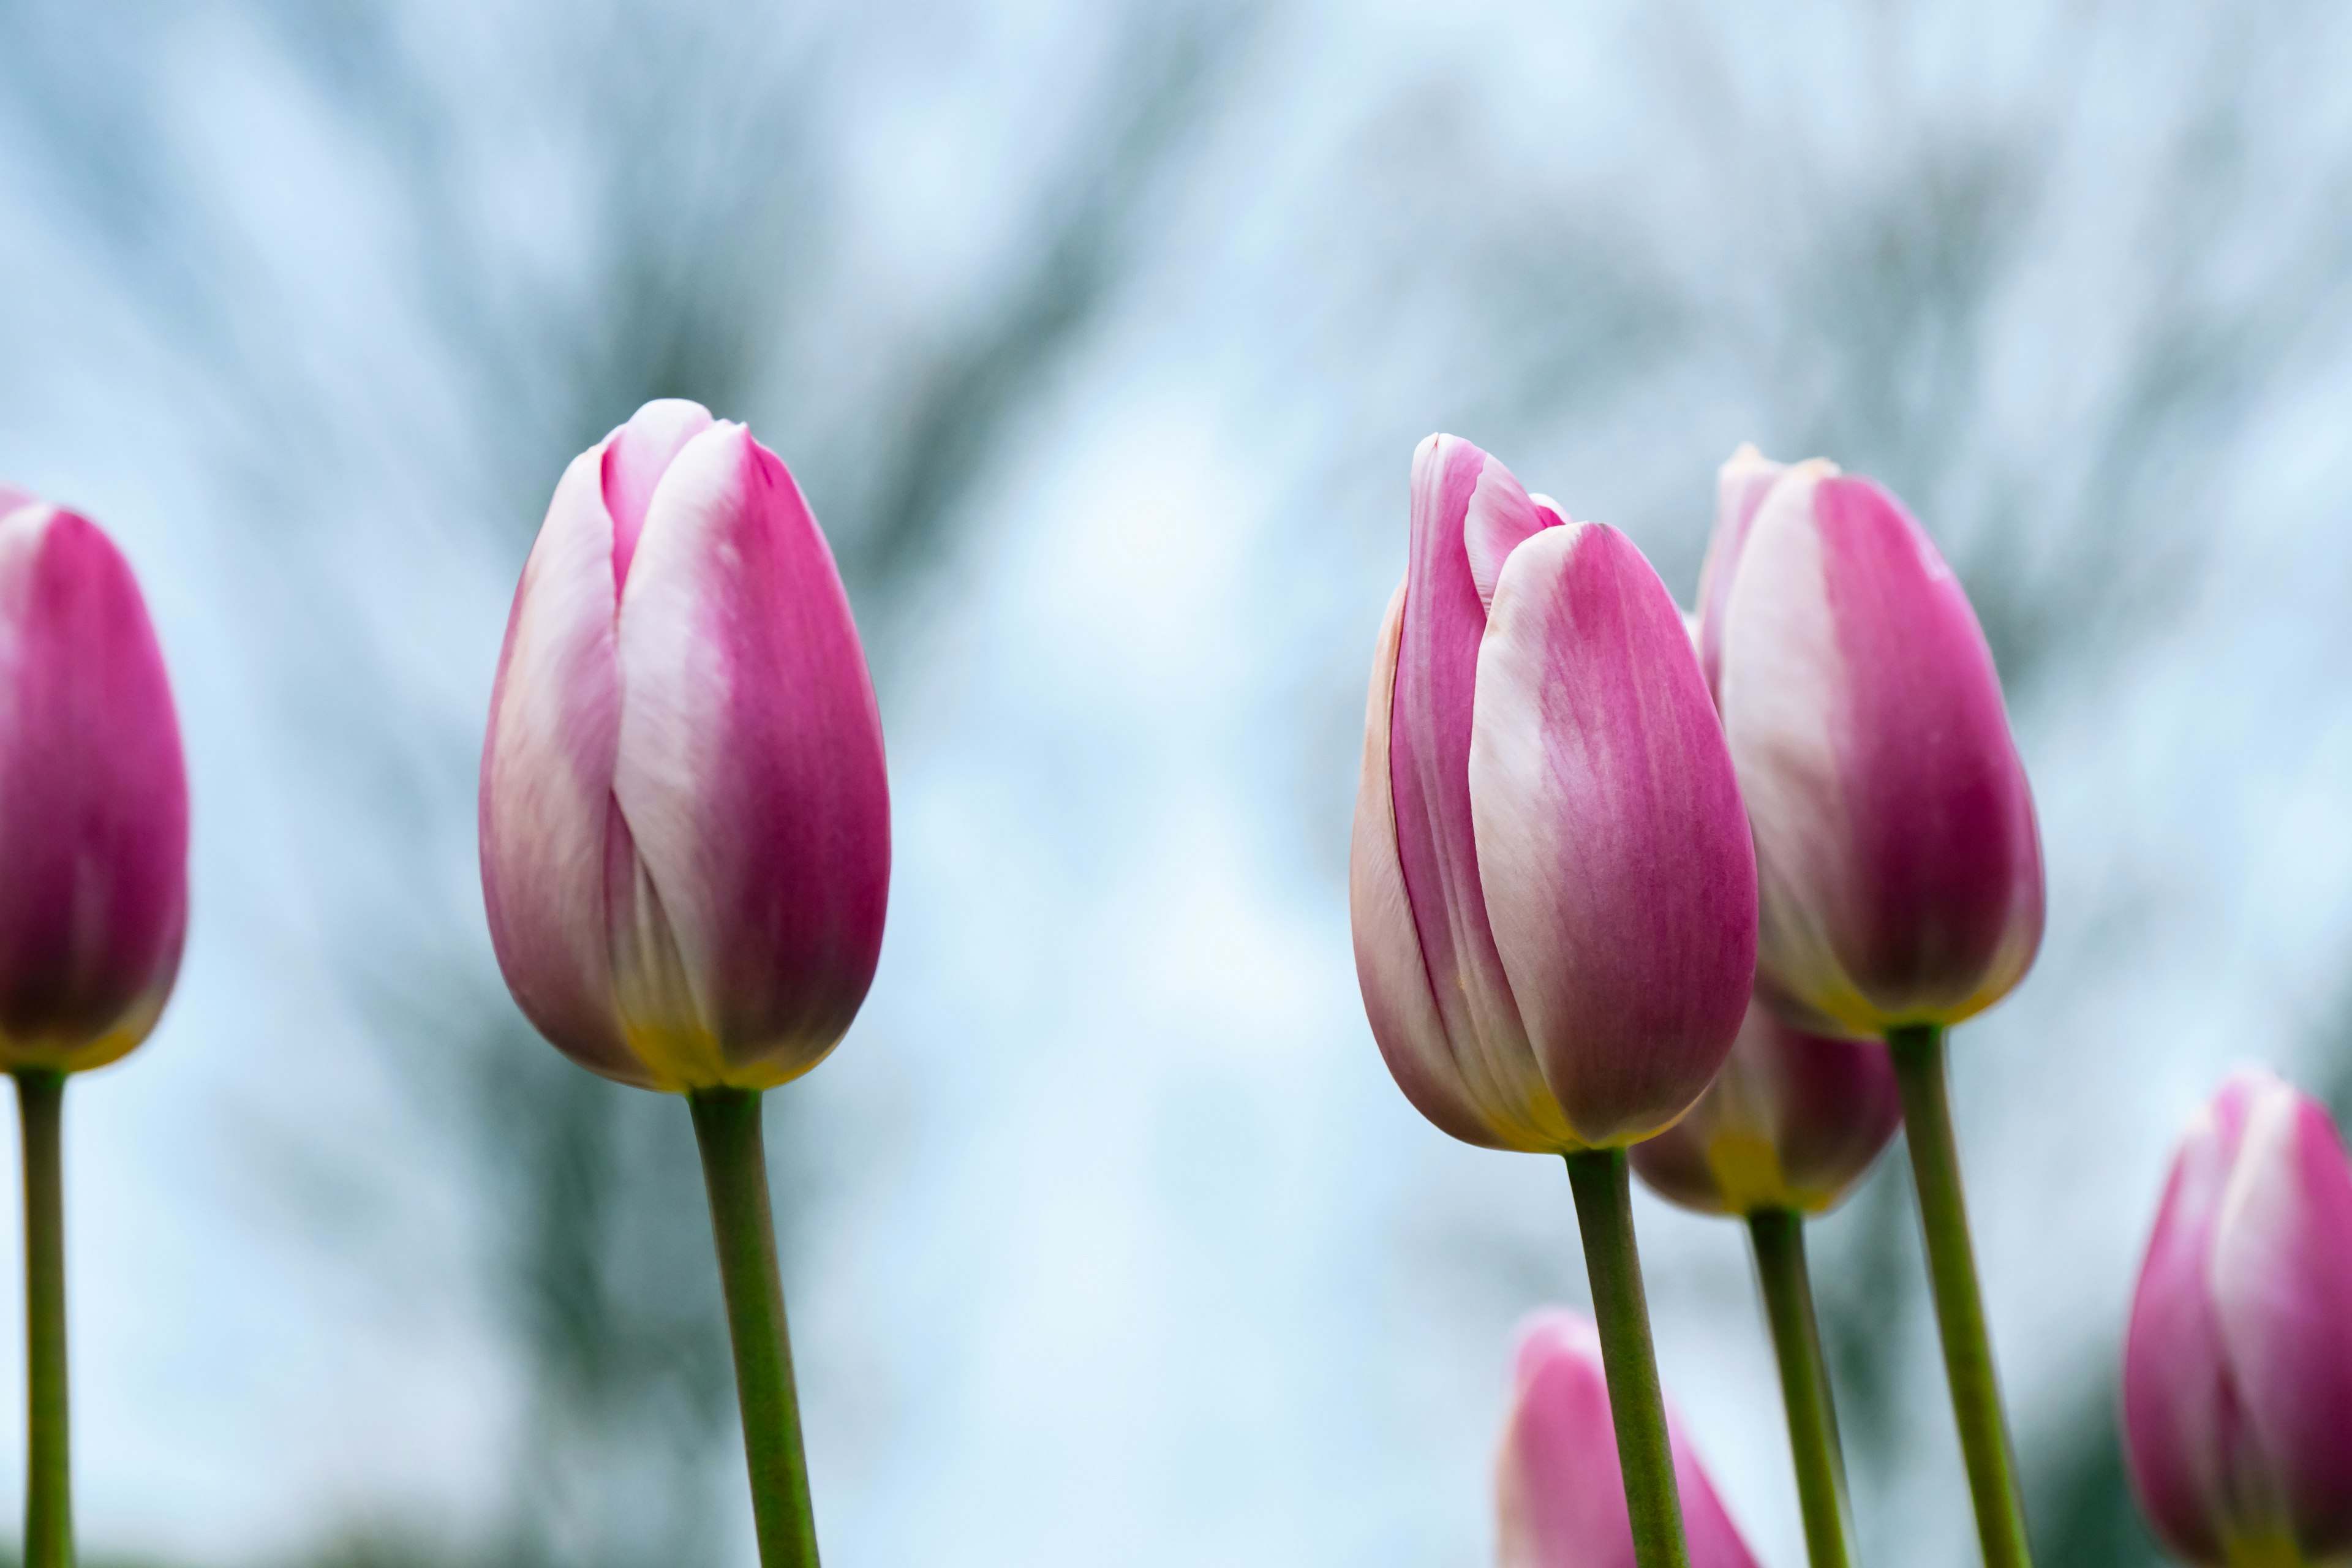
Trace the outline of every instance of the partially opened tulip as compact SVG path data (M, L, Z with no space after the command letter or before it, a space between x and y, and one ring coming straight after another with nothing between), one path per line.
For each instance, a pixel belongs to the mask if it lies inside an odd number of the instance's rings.
M86 518L0 486L0 1061L16 1079L23 1123L31 1410L26 1563L42 1568L72 1562L65 1345L60 1117L65 1076L116 1061L149 1036L173 986L187 916L188 798L176 714L158 644L131 568L108 537Z
M2352 1556L2352 1163L2326 1110L2266 1070L2237 1073L2191 1124L2176 1158L2135 1296L2124 1365L2124 1418L2133 1480L2146 1511L2168 1546L2189 1562L2219 1568L2303 1568Z
M1757 901L1753 850L1724 739L1679 611L1646 561L1615 529L1570 521L1471 443L1433 436L1414 454L1407 576L1389 608L1373 670L1351 858L1351 907L1359 975L1374 1037L1403 1093L1436 1126L1474 1144L1566 1155L1612 1377L1636 1539L1645 1564L1673 1562L1674 1492L1631 1224L1624 1148L1672 1123L1704 1089L1732 1044L1753 983Z
M1776 1352L1812 1568L1841 1568L1850 1561L1849 1525L1832 1394L1819 1339L1805 1252L1804 1219L1838 1203L1886 1147L1901 1121L1901 1105L1893 1067L1883 1043L1811 1035L1790 1026L1760 1003L1752 1004L1733 1049L1717 1079L1689 1114L1667 1131L1633 1148L1633 1167L1654 1189L1686 1208L1743 1218L1748 1230Z
M1554 1310L1532 1316L1520 1331L1516 1363L1514 1400L1497 1464L1499 1568L1632 1568L1638 1559L1619 1470L1618 1450L1599 1336L1590 1319ZM1756 1568L1756 1563L1672 1410L1667 1415L1675 1471L1687 1524L1689 1568Z
M1820 459L1780 467L1743 447L1720 473L1717 528L1703 574L1698 641L1754 831L1761 897L1757 988L1793 1025L1887 1037L1898 1070L1945 1349L1984 1550L1991 1568L2029 1561L1969 1235L1946 1095L1943 1030L1999 1001L2030 967L2043 929L2043 872L2033 807L1990 649L1963 589L1922 528L1886 489Z
M688 402L654 402L569 466L518 586L494 691L480 775L481 864L492 939L510 990L539 1030L581 1064L622 1082L688 1095L703 1152L735 1344L763 1563L815 1561L760 1139L759 1092L808 1071L840 1041L866 994L879 953L889 871L888 800L881 731L871 680L831 552L789 470L746 430Z

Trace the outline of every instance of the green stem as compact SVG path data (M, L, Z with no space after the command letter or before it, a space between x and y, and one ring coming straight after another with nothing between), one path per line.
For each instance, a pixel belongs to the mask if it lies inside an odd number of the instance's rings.
M716 1089L688 1095L702 1160L731 1336L761 1568L816 1568L818 1556L768 1192L759 1090Z
M1632 1218L1627 1155L1622 1148L1581 1151L1566 1154L1594 1306L1628 1510L1639 1568L1689 1568L1672 1456Z
M1958 1159L1949 1108L1942 1028L1922 1025L1891 1030L1887 1037L1901 1089L1911 1160L1947 1371L1986 1568L2030 1568L2031 1558L2010 1443L1970 1241Z
M54 1070L26 1069L15 1074L21 1118L26 1258L28 1451L25 1558L26 1568L72 1568L74 1558L70 1494L61 1153L61 1106L66 1075Z
M1747 1217L1778 1362L1811 1568L1849 1568L1844 1473L1832 1397L1821 1348L1807 1265L1802 1216L1793 1209L1760 1209Z

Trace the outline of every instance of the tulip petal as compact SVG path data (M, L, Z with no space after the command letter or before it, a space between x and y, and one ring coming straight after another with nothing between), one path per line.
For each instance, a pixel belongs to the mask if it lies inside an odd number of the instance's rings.
M509 986L525 1013L547 1038L595 1070L626 1082L651 1087L652 1078L628 1049L614 1016L607 914L608 831L620 720L613 534L601 494L604 446L576 458L562 477L517 588L495 684L482 763L479 827L483 882L493 943Z
M1959 1022L2005 994L2030 965L2042 931L2042 860L2031 795L2011 734L1990 650L1960 586L1917 524L1885 490L1814 461L1791 468L1771 489L1740 552L1724 616L1720 706L1756 836L1762 889L1762 967L1767 985L1862 1034L1903 1024Z
M612 557L615 595L626 581L654 492L666 470L689 440L713 426L713 416L701 405L682 399L657 399L646 404L604 442L600 489L613 529Z
M1497 1468L1500 1568L1633 1568L1636 1562L1598 1333L1589 1320L1563 1310L1534 1315L1521 1330L1514 1405ZM1711 1483L1672 1406L1667 1407L1669 1436L1691 1568L1756 1568L1756 1563Z
M1351 841L1349 888L1351 923L1358 975L1372 1032L1390 1070L1410 1102L1441 1130L1470 1144L1549 1152L1560 1145L1524 1125L1526 1106L1549 1100L1528 1056L1515 1085L1497 1086L1482 1053L1458 1058L1437 1008L1399 862L1389 753L1391 701L1405 589L1401 582L1384 619L1369 692L1362 770Z
M1817 1215L1836 1205L1867 1171L1901 1124L1901 1104L1891 1058L1882 1042L1830 1037L1792 1029L1759 1000L1750 1004L1736 1042L1718 1074L1689 1113L1659 1135L1633 1147L1632 1163L1646 1182L1670 1200L1702 1212L1744 1215L1772 1207Z
M1590 523L1547 531L1517 548L1504 569L1478 664L1469 780L1479 864L1494 941L1545 1079L1580 1141L1594 1146L1633 1142L1664 1128L1704 1091L1732 1045L1748 1000L1756 954L1756 870L1748 830L1717 718L1675 603L1640 552L1614 529Z
M1468 531L1474 509L1479 516L1476 559L1496 559L1516 529L1539 530L1543 517L1495 460L1468 442L1439 435L1421 443L1412 468L1411 557L1399 629L1389 740L1391 798L1401 876L1429 983L1460 1076L1489 1117L1491 1135L1512 1148L1555 1150L1573 1146L1573 1138L1531 1068L1527 1041L1489 927L1481 886L1467 770L1479 645L1486 626Z
M1764 458L1753 445L1742 445L1718 470L1717 523L1701 569L1697 640L1701 665L1710 690L1719 695L1724 615L1737 566L1756 516L1787 466Z
M656 962L661 941L672 942L695 1015L679 1018L675 987L635 1000L657 1010L628 1020L634 1047L672 1087L713 1083L767 1088L814 1067L845 1034L870 983L881 942L889 861L887 789L878 712L847 602L829 549L786 467L739 426L719 423L687 443L656 486L621 601L617 639L622 701L614 789L663 920L629 928L649 933L631 963Z
M84 1070L114 1060L145 1038L170 992L185 935L188 825L186 782L176 717L160 650L131 569L103 531L81 516L8 492L0 505L0 1046L6 1067Z
M2307 1556L2325 1561L2352 1549L2352 1162L2324 1109L2274 1079L2248 1104L2242 1145L2221 1200L2209 1268L2213 1310L2255 1450L2266 1457L2285 1513Z

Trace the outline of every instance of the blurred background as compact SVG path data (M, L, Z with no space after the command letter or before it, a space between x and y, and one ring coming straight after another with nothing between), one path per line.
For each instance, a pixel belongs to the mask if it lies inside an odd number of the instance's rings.
M651 396L688 395L750 423L793 464L833 536L876 668L894 772L898 870L883 967L859 1025L826 1067L771 1098L769 1131L822 1535L831 1564L1476 1564L1492 1559L1489 1476L1517 1319L1586 1290L1559 1166L1454 1144L1407 1108L1372 1048L1352 977L1344 870L1372 634L1402 563L1410 450L1434 428L1473 437L1574 511L1624 526L1687 600L1727 452L1827 453L1905 494L1964 574L1995 644L2041 806L2052 874L2049 942L2023 991L1955 1039L1956 1090L1991 1313L2047 1563L2151 1563L2116 1452L2115 1371L2126 1301L2173 1135L2233 1060L2266 1059L2345 1108L2352 1089L2352 16L2312 5L1388 4L1352 0L629 5L607 0L0 0L0 472L104 521L141 570L173 668L194 777L194 927L178 997L152 1044L68 1100L79 1510L88 1561L162 1568L740 1568L753 1560L723 1326L686 1111L576 1070L522 1025L490 960L475 869L474 770L508 596L562 465ZM1898 1153L1813 1241L1868 1562L1975 1561ZM1775 1385L1738 1226L1640 1205L1664 1372L1736 1514L1773 1568L1801 1557ZM15 1496L22 1428L0 1422L0 1495ZM22 1400L16 1349L0 1355L0 1410Z

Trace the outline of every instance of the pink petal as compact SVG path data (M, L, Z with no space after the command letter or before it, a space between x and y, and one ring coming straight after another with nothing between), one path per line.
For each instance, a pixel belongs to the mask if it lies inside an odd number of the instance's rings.
M1639 552L1615 530L1589 524L1547 531L1517 548L1504 570L1478 664L1475 721L1468 768L1477 854L1494 941L1544 1077L1579 1138L1591 1146L1633 1142L1664 1128L1701 1094L1732 1047L1754 978L1757 899L1754 853L1721 731L1676 606Z
M2213 1310L2254 1449L2263 1457L2305 1556L2318 1562L2352 1551L2352 1163L2326 1110L2284 1083L2263 1074L2262 1089L2249 1099L2242 1142L2221 1205L2209 1269Z
M1721 708L1755 834L1762 891L1761 970L1764 988L1859 1033L1877 1033L1900 1023L1956 1023L2000 999L2029 967L2042 929L2042 864L2030 791L2009 730L1990 653L1960 586L1902 506L1876 486L1811 462L1792 468L1774 486L1747 536L1723 615Z
M174 704L144 603L128 563L95 523L11 491L0 498L0 1066L83 1070L117 1059L146 1037L168 996L182 952L187 913L188 797Z
M1742 445L1719 469L1717 483L1717 521L1701 572L1697 641L1703 672L1712 693L1720 691L1722 620L1738 561L1749 531L1768 494L1788 467L1763 458L1753 446Z
M1589 1319L1558 1310L1538 1313L1522 1328L1517 1358L1516 1394L1497 1467L1498 1560L1503 1568L1633 1568L1635 1556L1598 1335ZM1755 1568L1755 1561L1723 1506L1670 1404L1668 1426L1692 1568Z
M659 399L646 404L604 442L600 488L613 530L612 560L615 595L627 577L655 489L665 472L689 440L710 427L714 422L709 411L698 404L680 399Z
M1397 848L1397 828L1390 785L1391 706L1405 588L1401 583L1384 620L1368 697L1365 744L1350 852L1350 912L1358 973L1372 1033L1396 1081L1412 1105L1440 1129L1471 1144L1548 1152L1564 1147L1568 1134L1529 1053L1493 1059L1475 1049L1457 1056L1437 1008L1404 886Z
M623 595L617 633L622 702L614 790L646 879L626 910L615 904L616 984L635 1047L669 1088L719 1082L765 1088L806 1071L840 1040L863 1000L878 957L889 871L888 797L878 711L845 595L823 536L785 466L738 426L720 424L688 441L656 486Z
M620 722L613 531L604 503L602 480L607 445L600 444L567 467L518 586L501 653L484 747L479 803L481 867L491 935L503 973L523 1012L550 1040L593 1069L627 1082L651 1087L653 1078L627 1047L614 1012L606 911L607 833Z
M1491 1135L1507 1146L1557 1148L1567 1131L1544 1099L1529 1099L1528 1047L1488 924L1471 811L1468 766L1478 648L1487 621L1473 561L1500 560L1515 530L1539 528L1542 515L1496 461L1467 442L1440 435L1423 441L1414 456L1408 579L1399 627L1389 741L1390 784L1399 867L1429 984L1457 1070L1489 1117ZM1479 534L1474 548L1469 533L1475 510Z
M1902 1107L1890 1058L1882 1043L1830 1037L1792 1029L1760 1002L1753 1002L1722 1069L1691 1111L1664 1133L1633 1147L1633 1166L1662 1195L1702 1212L1743 1215L1771 1207L1819 1214L1836 1205L1867 1171L1900 1125Z

